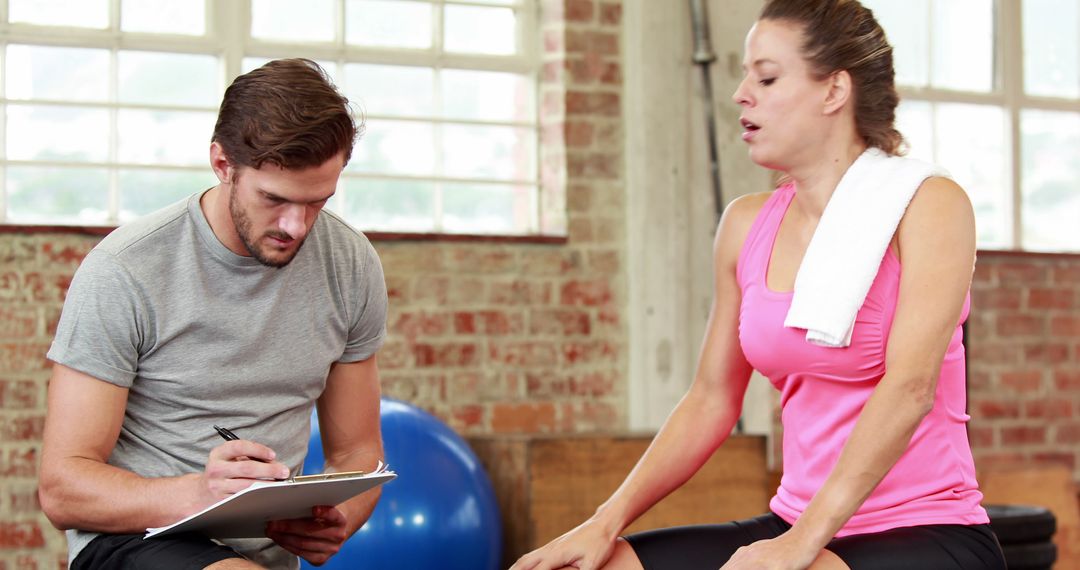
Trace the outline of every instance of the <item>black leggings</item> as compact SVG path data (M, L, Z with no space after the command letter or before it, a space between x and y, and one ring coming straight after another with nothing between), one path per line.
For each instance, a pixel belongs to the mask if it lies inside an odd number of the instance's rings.
M825 547L838 556L853 570L1005 570L1006 566L1000 546L988 524L976 525L932 525L898 528L881 532L835 538ZM755 518L723 524L687 526L641 532L625 537L646 570L717 570L741 547L760 540L775 538L790 529L791 525L772 512Z

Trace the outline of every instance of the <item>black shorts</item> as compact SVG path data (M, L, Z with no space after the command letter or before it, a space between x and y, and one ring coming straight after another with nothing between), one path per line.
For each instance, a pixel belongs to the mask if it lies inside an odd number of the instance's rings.
M1000 546L988 524L976 525L932 525L898 528L887 531L835 538L825 547L841 558L852 570L1005 570L1006 566ZM772 512L755 518L723 524L687 526L641 532L625 537L646 570L717 570L740 548L760 540L775 538L790 529L791 525Z
M95 538L82 550L71 564L71 570L127 569L200 570L211 564L230 558L244 558L237 552L202 535L190 533L146 539L141 534L104 534Z

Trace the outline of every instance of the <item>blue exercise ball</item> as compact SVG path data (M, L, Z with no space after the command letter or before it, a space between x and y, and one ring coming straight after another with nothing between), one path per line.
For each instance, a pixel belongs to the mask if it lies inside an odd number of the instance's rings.
M502 536L500 515L492 485L480 462L464 440L437 418L410 404L384 397L381 401L381 427L387 464L399 477L383 485L381 497L370 519L328 562L318 568L327 569L392 568L408 569L485 570L498 568L501 561ZM312 433L303 473L321 473L324 468L324 457L316 418L313 414ZM316 568L302 560L302 568Z

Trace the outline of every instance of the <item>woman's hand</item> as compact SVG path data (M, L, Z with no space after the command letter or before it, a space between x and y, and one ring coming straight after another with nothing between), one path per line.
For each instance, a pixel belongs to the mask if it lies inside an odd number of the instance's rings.
M602 567L611 556L615 545L616 533L608 532L601 523L594 519L590 519L539 549L520 557L510 570L551 570L570 566L583 570L596 570Z
M759 541L738 549L721 570L804 570L811 565L822 551L815 552L796 542L785 534L777 538Z

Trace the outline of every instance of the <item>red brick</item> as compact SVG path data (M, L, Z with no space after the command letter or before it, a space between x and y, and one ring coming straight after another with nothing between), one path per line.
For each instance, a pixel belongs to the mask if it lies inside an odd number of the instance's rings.
M414 370L406 374L392 373L383 375L381 381L383 392L387 396L401 400L413 402L424 407L432 403L444 402L446 398L446 376L441 374L427 375L417 374Z
M599 401L576 401L563 403L561 407L561 414L560 429L567 431L587 432L592 431L609 431L618 425L618 411L611 403Z
M1024 403L1024 416L1028 418L1039 419L1056 419L1069 418L1073 417L1073 406L1070 401L1056 398L1054 399L1043 399L1028 401Z
M529 249L521 251L521 269L524 275L547 276L557 276L573 274L579 272L582 267L581 253L575 249L562 248L557 250L547 249ZM567 196L568 201L573 201L575 195L582 193L577 191L575 186Z
M591 331L591 321L588 312L582 310L560 309L533 310L530 314L530 334L537 335L561 335L565 336L582 335L588 335Z
M1029 290L1028 303L1029 308L1034 309L1070 309L1076 307L1076 292L1071 288L1050 289L1036 288Z
M1050 452L1035 452L1032 457L1035 462L1041 464L1054 464L1066 466L1071 470L1075 469L1077 462L1076 453L1065 451L1054 451Z
M38 246L39 240L32 237L15 234L6 234L0 241L0 265L7 266L24 265L36 261L38 254Z
M418 312L406 312L391 318L388 330L391 334L402 336L411 342L419 338L445 335L449 329L449 317L445 314Z
M11 513L37 515L42 511L38 499L36 486L25 487L9 488L8 493L7 503Z
M603 279L584 281L575 280L564 283L560 291L560 301L561 305L595 307L607 305L612 302L613 294L607 280Z
M586 22L590 22L594 19L596 10L594 0L565 0L564 11L564 17L567 22L576 22L581 23Z
M590 152L592 153L575 153L567 156L567 170L570 176L577 178L609 180L617 179L620 175L620 154L614 153Z
M1039 285L1047 283L1049 274L1047 267L1033 263L1015 262L1002 262L997 264L996 271L999 281L1004 284L1018 284L1027 287Z
M565 51L568 54L581 54L589 51L589 37L586 32L582 31L567 29L563 36Z
M999 469L1006 469L1026 465L1028 457L1023 453L1012 451L1014 452L984 452L975 456L975 464L980 471L991 471Z
M996 279L996 274L994 270L995 265L991 262L989 263L983 262L977 262L973 274L973 286L984 285L990 285L994 283Z
M609 3L605 2L600 4L600 23L608 25L618 25L621 23L622 13L622 5L619 3Z
M444 265L444 249L429 243L421 245L411 244L398 244L378 243L376 247L386 275L422 274L443 269Z
M589 252L588 259L589 269L598 273L613 274L617 274L620 268L620 261L619 252L612 250L594 250Z
M978 342L970 345L968 353L971 358L971 362L975 365L988 365L1005 364L1014 365L1020 363L1024 353L1015 343L999 342Z
M548 366L556 363L559 353L554 343L537 341L525 341L523 342L493 342L489 344L488 358L491 363L515 366Z
M986 289L974 288L971 293L972 297L972 306L974 310L983 311L990 309L1007 309L1016 310L1020 309L1022 301L1022 290L1017 288L995 288Z
M13 478L20 477L32 477L36 476L38 453L36 447L14 448L10 448L0 451L0 476Z
M12 416L0 417L0 441L10 442L15 441L24 441L29 442L41 440L45 419L43 415L35 415L33 416Z
M623 79L620 63L616 62L604 62L600 76L600 82L609 85L622 85Z
M967 387L973 392L978 392L989 391L992 387L991 376L989 372L981 371L976 371L968 370Z
M446 304L448 300L448 292L450 285L450 278L443 276L438 276L424 275L417 278L413 285L413 301L417 303L433 303L441 306Z
M1075 421L1067 423L1055 425L1055 436L1054 440L1055 444L1072 445L1080 444L1080 422Z
M457 431L468 432L481 431L485 416L483 407L476 404L462 405L451 408L451 420L450 425Z
M1001 428L1001 438L1003 446L1041 444L1046 443L1047 439L1047 428L1044 426L1015 426Z
M543 34L543 48L545 53L550 54L559 53L564 51L563 34L561 30L546 30Z
M1080 391L1080 370L1056 370L1054 376L1055 386L1057 390L1064 391Z
M567 147L575 148L589 147L593 141L593 126L589 121L575 120L570 120L565 123L565 143Z
M1029 336L1043 334L1046 327L1046 319L1042 317L1025 314L1009 313L998 315L996 333L1002 337Z
M39 272L26 272L8 271L0 275L0 300L11 302L39 302L54 301L62 299L62 295L58 295L53 287L47 284L47 278Z
M34 410L40 407L44 402L41 383L35 381L25 380L14 380L0 379L0 409Z
M985 420L1003 418L1020 418L1020 407L1018 402L1014 400L1002 399L987 399L977 399L972 402L974 411L973 415L981 420Z
M1029 392L1038 391L1042 386L1042 380L1043 376L1042 371L1028 371L1002 372L999 377L1001 386L1019 392Z
M496 335L500 336L520 334L524 330L523 317L518 313L508 313L500 311L478 311L474 312L458 312L454 314L454 329L456 334L473 334Z
M552 288L550 283L532 281L516 280L510 282L496 283L490 284L488 301L497 305L537 305L550 304L552 299Z
M96 245L96 241L83 241L72 244L65 244L45 243L42 247L42 252L46 260L53 264L60 265L67 265L74 269L80 264L92 248Z
M969 438L972 446L976 448L992 448L995 444L995 436L996 430L992 427L969 427Z
M31 337L38 333L38 312L35 308L22 306L14 307L0 307L0 338L18 339Z
M1071 264L1073 265L1055 267L1053 271L1053 279L1055 283L1070 285L1080 284L1080 264Z
M619 41L619 35L617 32L597 31L586 32L589 53L610 56L616 56L620 54Z
M549 402L515 404L507 403L501 403L493 405L491 425L492 431L496 433L532 433L551 432L555 425L555 406Z
M564 70L566 66L564 60L557 60L555 61L548 61L543 63L541 69L541 79L542 83L555 84L564 82ZM551 139L547 137L541 131L541 143L545 145L549 144Z
M621 104L619 94L614 92L587 92L576 90L568 90L565 95L566 115L598 115L616 117L621 113Z
M45 544L44 537L39 524L35 521L0 521L0 548L42 548Z
M566 109L567 101L562 91L550 90L543 93L541 99L541 117L545 118L549 120L562 116L566 113ZM551 149L544 149L550 152Z
M410 300L410 290L408 278L392 275L386 275L384 279L387 289L387 294L388 298L391 303L400 302L404 302Z
M616 347L612 343L602 340L586 340L563 343L562 347L563 365L613 363L617 360L618 352Z
M568 238L571 243L576 244L587 244L595 241L595 235L593 229L593 222L592 218L583 216L572 216L568 222Z
M487 286L483 279L456 277L450 281L447 292L447 301L455 306L470 305L481 303L486 298Z
M1073 337L1080 336L1080 316L1065 315L1053 317L1050 324L1051 334L1058 336L1068 336Z
M448 343L439 345L423 344L418 344L413 347L417 367L453 367L472 366L478 364L480 351L478 345L474 343Z
M389 339L381 348L378 353L378 367L383 370L406 368L409 364L409 356L411 352L406 342L393 339Z
M1059 343L1040 343L1024 346L1025 362L1031 363L1052 364L1059 364L1070 360L1070 346Z

